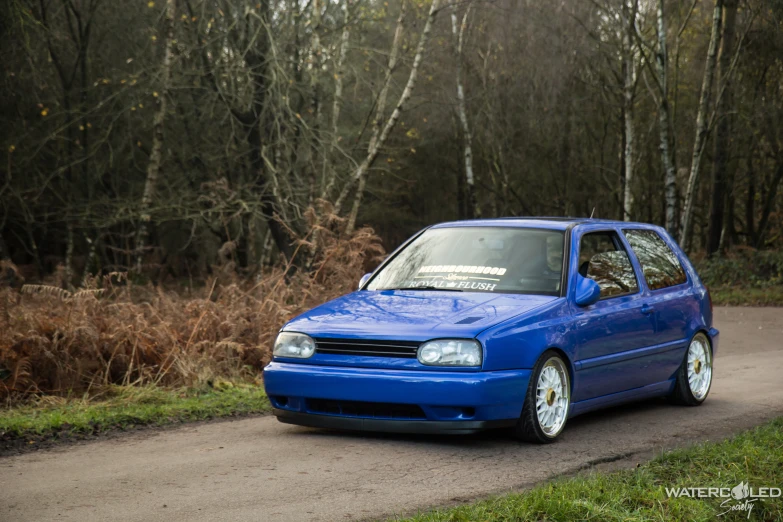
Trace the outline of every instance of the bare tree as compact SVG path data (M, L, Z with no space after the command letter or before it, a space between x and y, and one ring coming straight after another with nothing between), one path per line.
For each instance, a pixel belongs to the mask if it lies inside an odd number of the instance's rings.
M402 0L397 22L385 75L381 90L378 96L375 115L372 124L372 132L368 146L368 154L377 149L381 131L381 123L384 117L389 89L394 71L397 65L401 43L406 13L406 1ZM346 227L346 233L351 234L354 230L367 179L367 170L359 179L355 196Z
M637 31L637 35L644 61L654 81L655 87L651 93L658 109L659 146L664 174L664 195L665 213L664 226L671 235L676 236L677 228L677 174L674 144L675 134L672 129L672 117L669 101L669 58L667 42L667 27L665 13L665 0L658 0L655 20L656 46L654 50L655 70L652 69L652 62L644 52L644 47L653 48L644 41L641 34ZM675 48L675 53L678 57L680 38L690 18L696 2L691 4L688 14L676 33ZM679 63L675 59L675 84L676 84Z
M685 204L682 219L679 242L686 251L690 249L690 238L692 229L695 198L701 160L708 133L707 111L708 111L716 66L718 48L721 29L723 0L715 0L713 15L712 28L697 114L696 125L696 130L689 177L686 189Z
M656 28L658 45L656 56L656 63L658 75L659 98L658 99L660 147L662 164L665 174L665 227L670 234L676 234L677 193L676 182L676 167L671 147L671 119L668 98L669 91L668 86L668 71L667 30L664 8L665 0L659 0L656 11Z
M717 121L715 133L712 178L712 193L707 241L707 254L711 255L717 252L722 242L722 237L725 229L724 225L733 227L732 223L725 223L724 216L724 209L726 205L728 148L731 129L731 107L733 100L730 73L731 61L735 37L736 16L739 0L724 0L723 15L723 27L717 69L718 83L721 87L721 94L716 104L716 113Z
M783 183L783 160L779 155L777 167L769 184L769 188L764 199L761 218L756 231L756 238L754 244L755 248L760 248L764 246L765 235L774 206L780 185Z
M81 164L83 177L86 178L89 154L89 127L83 117L86 110L86 95L88 87L88 52L90 47L92 30L96 13L102 0L89 0L75 5L72 1L62 0L61 5L65 18L71 45L75 48L75 56L69 66L63 50L59 49L55 41L58 31L52 26L51 15L51 1L39 0L36 13L44 34L49 61L53 64L60 84L63 108L65 112L65 138L67 154L64 169L67 188L64 192L68 203L67 214L73 213L74 200L79 196L74 189L79 186L75 177L74 166ZM77 225L70 215L66 218L65 285L71 286L73 279L74 229ZM78 84L78 108L75 107L74 90ZM80 128L81 140L77 135L77 124Z
M216 261L230 262L242 275L253 275L258 264L314 267L324 257L324 230L308 208L319 198L337 203L352 232L364 215L390 248L423 224L477 215L584 215L642 220L665 225L679 240L687 213L691 248L738 245L779 248L783 197L783 96L781 11L764 0L722 0L717 37L713 34L714 0L563 0L552 5L514 0L447 2L449 21L422 36L432 5L403 0L267 1L177 0L173 39L165 27L168 0L131 2L118 11L100 0L12 0L10 9L0 13L5 74L0 78L0 128L5 131L0 152L0 250L27 274L45 276L62 264L64 284L76 284L84 273L162 268L157 276L204 278ZM729 43L730 11L737 2L734 43ZM712 40L714 78L705 78L710 60L707 50ZM709 161L712 176L693 162L693 145L697 161Z
M408 80L395 108L384 126L374 147L370 148L366 157L353 173L345 184L335 203L335 213L339 213L353 185L366 176L369 169L376 160L380 150L398 121L405 105L412 95L416 82L423 55L426 49L433 23L438 12L439 0L432 0L427 18L419 40ZM361 192L357 189L356 197L361 203ZM354 228L349 221L348 227Z
M638 0L631 0L630 6L627 1L623 0L622 12L623 16L623 54L622 58L623 80L623 109L624 137L625 145L623 155L624 160L625 182L623 205L623 217L627 222L631 219L634 201L633 191L634 173L635 140L634 129L634 103L636 83L635 51L636 33L636 22L638 7Z
M151 218L150 210L161 168L164 139L164 128L171 78L172 55L174 42L174 22L176 15L176 0L167 0L163 23L164 49L161 67L161 90L156 99L156 110L153 122L153 136L152 145L140 210L140 222L136 242L136 252L135 271L141 274L144 250L148 237Z
M463 140L465 175L465 184L467 192L467 218L481 217L481 211L477 201L473 168L472 136L467 114L462 74L462 63L463 57L464 35L472 5L468 5L458 28L458 20L456 12L451 12L452 30L456 59L457 110L462 129Z
M335 84L332 111L332 134L329 152L324 163L325 172L321 198L326 199L332 191L336 177L336 170L334 165L335 155L339 142L339 127L340 117L343 101L344 72L344 65L349 46L350 37L351 21L349 16L350 0L344 0L343 7L343 28L338 47L334 74Z

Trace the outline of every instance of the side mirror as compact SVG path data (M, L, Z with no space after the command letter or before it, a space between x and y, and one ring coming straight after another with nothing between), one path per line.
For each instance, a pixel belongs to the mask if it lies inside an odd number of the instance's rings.
M593 279L587 278L577 274L577 279L575 297L575 304L581 307L586 307L598 301L600 297L600 287Z
M366 283L369 279L371 277L372 273L365 273L361 278L359 282L358 289L361 289Z

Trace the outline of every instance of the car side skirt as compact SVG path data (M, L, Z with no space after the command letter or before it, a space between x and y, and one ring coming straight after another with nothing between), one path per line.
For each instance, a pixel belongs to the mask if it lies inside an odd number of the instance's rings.
M657 397L667 396L674 390L675 379L669 380L621 392L572 403L569 418L591 411L622 404Z

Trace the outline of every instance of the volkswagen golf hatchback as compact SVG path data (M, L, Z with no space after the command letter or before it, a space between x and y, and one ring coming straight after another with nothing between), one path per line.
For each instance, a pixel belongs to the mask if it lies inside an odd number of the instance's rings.
M314 427L398 432L467 433L489 428L509 427L523 440L545 443L555 441L570 417L603 407L659 396L690 407L703 403L709 392L719 335L713 324L711 297L684 253L662 228L648 224L590 219L512 218L441 223L422 230L391 254L373 273L362 277L358 290L317 307L286 323L275 340L272 362L265 368L264 383L275 414L281 422Z

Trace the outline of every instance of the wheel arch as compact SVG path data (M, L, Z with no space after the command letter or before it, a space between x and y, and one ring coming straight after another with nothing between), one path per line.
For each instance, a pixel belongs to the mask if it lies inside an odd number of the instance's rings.
M703 334L707 339L710 344L711 349L712 347L712 340L710 337L709 328L701 325L695 329L689 339L689 343L699 334Z
M714 357L713 341L710 335L709 330L705 327L699 327L693 334L688 344L689 347L693 339L700 333L704 335L707 340L710 350L710 356Z
M544 350L539 358L543 357L544 354L550 351L554 351L556 353L562 358L568 368L569 372L570 390L573 396L573 392L575 380L575 367L573 362L565 350L557 346L550 346Z

